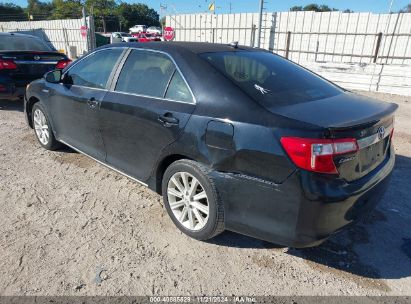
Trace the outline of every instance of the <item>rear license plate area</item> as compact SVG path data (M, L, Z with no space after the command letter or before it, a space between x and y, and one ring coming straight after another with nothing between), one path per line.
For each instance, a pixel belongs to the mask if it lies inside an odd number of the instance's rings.
M385 139L378 142L374 144L362 149L360 153L360 160L361 172L367 172L378 166L384 159L386 151L386 143L388 139L389 138L385 138Z

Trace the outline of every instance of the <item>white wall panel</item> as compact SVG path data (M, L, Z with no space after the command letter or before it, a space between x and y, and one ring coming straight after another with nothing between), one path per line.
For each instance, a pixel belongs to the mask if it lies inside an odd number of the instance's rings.
M57 20L10 22L0 22L0 32L19 32L34 35L44 39L52 44L57 50L63 50L68 54L70 46L75 46L77 49L77 54L80 55L87 50L87 39L81 36L80 28L83 24L83 19L68 19L66 20Z
M287 45L287 32L291 32L289 51L289 59L299 63L348 89L358 89L401 94L411 96L411 13L396 14L349 13L335 12L278 12L272 13L268 12L263 14L261 47L285 56ZM229 43L235 40L244 45L252 46L253 37L257 41L257 31L251 30L258 25L258 14L254 13L232 14L222 14L216 15L204 13L198 14L166 16L166 24L174 27L176 31L176 40L187 41L203 41L221 43ZM378 54L377 64L373 62L379 32L383 33Z

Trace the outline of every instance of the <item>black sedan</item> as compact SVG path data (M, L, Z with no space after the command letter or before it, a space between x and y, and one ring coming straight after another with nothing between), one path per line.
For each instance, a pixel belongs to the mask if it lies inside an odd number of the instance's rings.
M386 190L394 163L394 150L392 144L395 105L362 97L346 91L303 68L271 52L235 45L196 43L163 42L156 44L123 43L99 48L62 71L50 72L42 79L31 83L25 97L25 111L28 123L45 149L54 150L64 144L145 185L163 196L166 209L176 226L187 235L200 240L209 239L227 229L287 246L304 247L319 244L333 233L356 220L373 208Z
M58 52L50 45L40 38L30 35L14 33L0 33L0 99L9 99L22 98L27 84L34 80L42 77L47 72L56 69L63 69L70 61L67 56Z

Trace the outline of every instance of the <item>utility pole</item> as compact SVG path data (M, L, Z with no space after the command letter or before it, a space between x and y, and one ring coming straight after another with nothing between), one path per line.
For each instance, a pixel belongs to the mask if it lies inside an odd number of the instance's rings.
M167 17L165 16L167 11L167 5L162 3L160 3L160 23L162 31L163 34L164 26L163 22L161 22L163 18Z
M258 26L258 30L257 43L256 47L260 47L261 40L262 26L262 21L264 5L264 0L260 0L259 15Z
M229 12L231 15L232 11L232 2L230 2L229 5Z
M87 23L86 13L86 9L84 5L82 8L82 12L83 24L86 28L87 29L87 33L86 37L87 41L87 51L88 53L91 49L90 42L90 31L89 27Z
M389 13L393 12L392 11L392 8L394 0L391 0L390 2L389 9Z

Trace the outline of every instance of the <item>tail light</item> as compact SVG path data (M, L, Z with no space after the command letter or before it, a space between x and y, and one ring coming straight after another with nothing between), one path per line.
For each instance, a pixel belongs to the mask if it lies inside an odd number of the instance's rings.
M281 143L288 155L297 167L310 171L321 173L334 174L339 174L333 160L334 156L358 151L358 147L356 139L352 138L340 139L316 139L293 137L281 137Z
M69 59L63 59L61 60L60 60L57 62L56 69L64 69L67 65L71 63L71 60Z
M13 60L10 60L0 59L0 70L13 70L17 69L17 65L15 64Z

